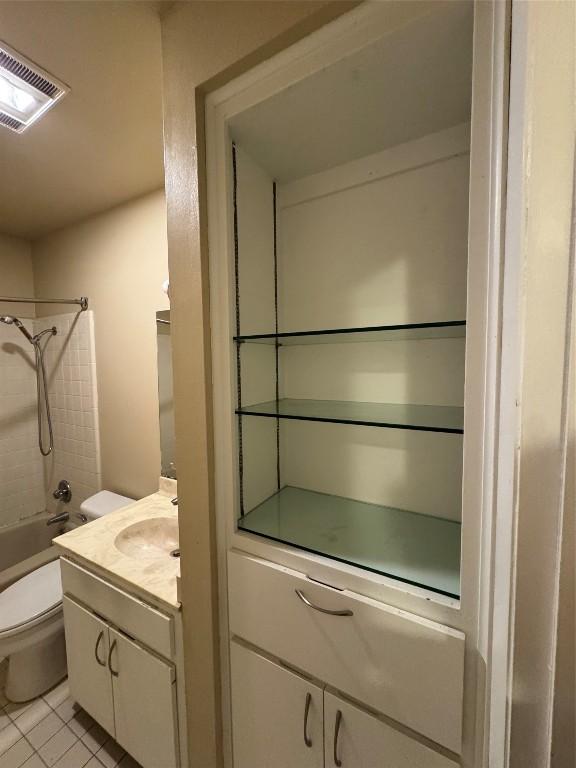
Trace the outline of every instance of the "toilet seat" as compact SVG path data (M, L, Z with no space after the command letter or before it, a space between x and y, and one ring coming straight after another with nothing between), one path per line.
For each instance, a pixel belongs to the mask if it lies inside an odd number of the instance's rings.
M61 609L62 601L62 590L59 560L55 560L31 572L0 593L0 637L10 635L33 626L57 612Z

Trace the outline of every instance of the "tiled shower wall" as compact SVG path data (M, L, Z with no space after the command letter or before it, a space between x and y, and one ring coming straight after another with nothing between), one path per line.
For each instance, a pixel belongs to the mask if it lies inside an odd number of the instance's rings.
M37 447L36 381L32 348L14 327L0 324L0 527L33 515L46 509L57 511L60 506L51 496L60 479L67 479L72 487L72 500L66 509L73 515L78 512L82 500L101 489L97 393L93 314L88 311L80 314L64 314L25 320L25 324L36 333L52 326L57 327L57 335L49 338L46 346L45 359L55 442L54 452L48 458L42 458Z
M14 326L0 324L0 527L41 511L45 508L45 495L42 459L37 447L37 428L36 383L33 349ZM28 327L33 327L34 320L24 320Z
M55 442L54 454L44 460L44 475L48 510L56 511L59 505L51 495L61 479L69 480L72 488L72 500L65 508L73 515L79 511L80 504L89 496L101 489L101 476L98 421L98 408L93 313L89 310L78 314L66 314L40 317L35 321L36 331L53 326L57 327L57 335L51 338L45 356L49 385L49 391Z

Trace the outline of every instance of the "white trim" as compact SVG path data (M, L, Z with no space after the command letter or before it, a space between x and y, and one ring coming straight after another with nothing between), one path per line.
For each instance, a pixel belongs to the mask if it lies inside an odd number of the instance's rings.
M256 67L211 93L206 100L206 108L224 107L223 116L228 119L314 73L340 60L343 54L349 55L394 32L406 25L433 12L442 5L448 8L453 0L437 0L425 8L425 4L409 2L393 3L377 0L366 0L360 6L335 20Z
M295 206L313 199L344 191L350 188L416 169L450 159L468 154L470 150L470 123L465 123L426 136L341 165L335 168L305 177L283 185L279 189L277 201L279 210Z

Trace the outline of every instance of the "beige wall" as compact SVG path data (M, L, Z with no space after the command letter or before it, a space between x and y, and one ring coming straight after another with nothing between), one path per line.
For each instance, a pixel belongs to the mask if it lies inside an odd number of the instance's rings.
M167 256L165 198L162 191L158 191L34 241L32 253L36 296L44 297L75 297L87 294L94 313L103 487L138 498L156 491L160 467L160 444L158 418L157 360L155 312L169 307L168 299L160 288L168 273ZM71 310L65 306L37 306L38 316Z
M0 234L0 296L34 297L34 285L31 250L31 244L26 240ZM14 303L0 303L0 313L28 317L34 317L34 305Z
M211 408L208 285L204 226L199 228L205 214L203 146L196 133L202 130L201 110L203 94L349 9L355 3L343 2L176 2L163 17L162 30L164 87L164 128L170 277L173 285L171 318L173 336L177 462L179 466L180 525L182 560L182 584L190 768L211 768L222 764L219 688L216 549L212 500Z

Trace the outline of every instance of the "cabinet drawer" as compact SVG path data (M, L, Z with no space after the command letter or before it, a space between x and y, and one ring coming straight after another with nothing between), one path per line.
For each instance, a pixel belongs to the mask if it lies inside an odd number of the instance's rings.
M174 655L173 628L171 618L134 597L129 595L81 567L65 559L60 558L63 593L76 598L95 612L163 656L172 659Z
M236 635L295 666L457 753L461 750L464 650L464 634L455 630L347 591L339 591L311 581L298 572L232 551L229 555L229 611L231 633ZM351 610L353 615L339 616L320 612L306 605L296 594L296 590L317 606L330 610Z

